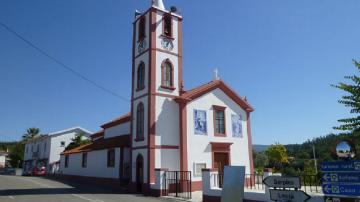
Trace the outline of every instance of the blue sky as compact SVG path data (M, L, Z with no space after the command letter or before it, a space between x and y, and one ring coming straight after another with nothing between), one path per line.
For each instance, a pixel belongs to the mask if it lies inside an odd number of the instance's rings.
M258 144L287 143L300 143L308 139L334 132L331 128L337 124L336 120L348 116L348 110L337 102L342 93L329 85L343 80L343 76L356 73L351 59L360 59L359 0L342 1L334 0L299 0L295 1L281 0L223 0L218 2L205 0L189 1L164 0L166 6L176 5L184 17L184 70L185 88L190 89L212 79L212 72L215 67L219 68L221 78L242 96L246 96L256 110L252 115L253 142ZM150 6L150 0L31 0L1 0L0 5L0 21L8 25L23 36L63 62L100 84L125 97L130 98L132 22L135 9L144 10ZM43 133L51 132L79 125L92 131L98 131L100 125L129 111L129 104L102 91L73 75L52 61L40 54L0 26L0 140L18 140L28 127L39 127Z

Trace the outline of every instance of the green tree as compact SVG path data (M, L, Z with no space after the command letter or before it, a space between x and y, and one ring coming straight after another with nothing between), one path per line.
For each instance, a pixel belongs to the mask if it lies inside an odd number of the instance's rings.
M347 94L343 96L342 97L338 102L350 108L350 113L355 114L357 114L355 116L350 118L346 118L338 120L341 124L340 126L334 127L334 128L338 130L349 131L353 132L356 131L360 131L360 114L359 116L360 110L360 77L355 75L351 76L345 76L345 79L350 80L350 83L347 83L341 82L336 85L332 85L335 87L346 92ZM354 60L354 64L358 71L360 71L360 63Z
M277 170L282 170L284 166L284 165L289 163L288 158L287 151L284 145L278 144L274 144L276 145L271 145L265 152L265 153L267 156L269 161L269 165L270 167L274 167Z
M259 152L253 151L254 166L256 169L263 170L268 164L268 159L267 155L263 152Z
M73 138L71 143L67 146L65 150L69 150L83 145L91 143L91 140L90 140L86 138L84 133L80 133L78 134Z
M24 155L24 144L23 142L19 142L11 146L9 154L10 162L11 167L16 168L18 168L22 166L23 159Z
M25 142L26 142L35 138L39 137L40 135L40 129L38 128L32 127L34 128L29 128L25 131L28 132L22 136L22 140Z

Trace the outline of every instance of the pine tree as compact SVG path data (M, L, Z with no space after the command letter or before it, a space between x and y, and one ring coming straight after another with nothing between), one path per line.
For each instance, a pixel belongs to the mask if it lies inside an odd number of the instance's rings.
M340 126L334 127L334 129L353 132L357 132L360 131L360 77L355 75L351 76L345 76L345 79L350 80L352 84L349 84L341 82L338 84L333 86L346 92L348 94L341 97L343 98L338 101L338 102L345 105L347 107L351 108L350 113L355 114L357 115L355 116L350 118L346 118L338 120L341 124ZM359 62L354 60L354 64L355 66L358 70L360 73L360 64Z

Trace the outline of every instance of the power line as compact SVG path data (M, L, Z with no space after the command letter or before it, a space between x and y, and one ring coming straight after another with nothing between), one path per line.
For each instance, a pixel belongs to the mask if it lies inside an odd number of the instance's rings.
M74 69L62 62L58 59L52 56L38 46L33 43L18 33L2 22L0 22L0 25L3 27L9 32L39 52L65 69L82 79L93 85L99 89L102 90L107 93L122 100L126 102L130 101L126 98L105 87L90 79Z

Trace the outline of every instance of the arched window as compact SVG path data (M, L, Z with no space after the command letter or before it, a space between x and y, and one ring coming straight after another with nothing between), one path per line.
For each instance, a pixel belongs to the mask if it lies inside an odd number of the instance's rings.
M168 37L172 37L172 16L170 15L165 15L163 18L163 35Z
M170 60L169 61L168 59L164 61L162 65L162 86L163 88L167 88L174 89L173 84L173 74L174 74L173 70L173 66Z
M140 90L144 88L145 86L145 64L142 62L141 62L138 67L137 74L137 90Z
M136 120L136 141L140 141L144 140L144 107L143 103L139 103L137 107Z
M139 21L138 28L139 32L137 33L139 33L138 36L138 40L140 41L144 39L145 37L145 18L146 17L142 16Z

